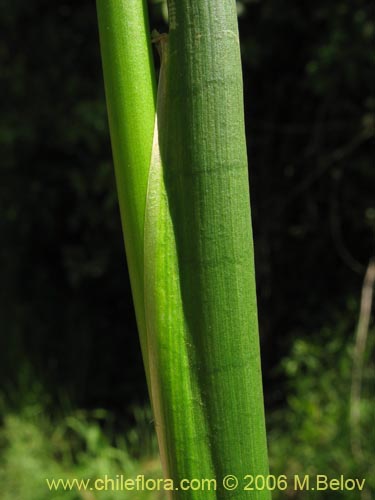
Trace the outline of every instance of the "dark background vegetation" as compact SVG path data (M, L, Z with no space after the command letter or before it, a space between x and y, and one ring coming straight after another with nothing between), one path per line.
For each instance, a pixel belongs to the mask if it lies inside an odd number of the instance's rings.
M288 424L303 435L290 435L290 443L305 443L301 455L310 447L305 459L310 463L312 450L343 437L343 457L333 459L338 474L343 460L351 458L347 420L351 371L351 355L358 318L363 277L374 250L375 206L374 131L374 14L370 1L245 0L238 3L243 66L248 147L266 407L270 431L281 434ZM1 105L0 128L0 265L1 279L0 312L0 379L4 411L18 412L30 398L43 398L46 410L52 415L73 408L106 408L120 428L123 422L132 423L132 408L148 401L123 246L108 131L94 1L0 0L0 85ZM371 356L374 329L372 323L365 357L364 398L374 389ZM151 26L166 32L162 2L152 2ZM337 430L328 438L318 433L327 418ZM322 418L303 431L304 423L316 410ZM370 402L363 413L369 415Z

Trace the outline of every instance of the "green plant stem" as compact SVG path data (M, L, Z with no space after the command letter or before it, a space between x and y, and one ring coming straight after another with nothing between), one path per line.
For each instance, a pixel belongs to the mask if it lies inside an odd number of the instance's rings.
M165 476L174 479L176 487L182 479L213 478L217 480L217 490L175 490L171 497L192 499L229 498L264 500L270 498L267 491L244 491L246 474L267 475L268 469L261 378L254 268L244 123L242 78L235 0L169 0L170 34L159 39L162 63L157 102L158 120L154 135L153 73L145 17L145 4L140 1L97 1L103 62L113 150L127 254L146 370ZM239 487L234 491L225 490L221 482L228 473L239 479Z
M268 491L243 491L241 485L235 493L226 491L220 484L225 474L235 474L241 481L248 473L267 475L268 470L261 377L252 235L251 226L243 104L242 77L235 2L231 0L169 0L169 42L162 42L162 68L158 96L158 151L155 155L150 174L145 230L145 291L147 330L149 338L151 382L157 431L166 475L173 478L216 477L220 486L217 492L175 492L173 497L190 499L233 498L269 499Z
M129 271L146 374L148 379L148 350L146 344L143 273L143 248L145 204L155 118L155 78L148 23L146 0L97 0L97 8L103 69L109 121L119 203Z

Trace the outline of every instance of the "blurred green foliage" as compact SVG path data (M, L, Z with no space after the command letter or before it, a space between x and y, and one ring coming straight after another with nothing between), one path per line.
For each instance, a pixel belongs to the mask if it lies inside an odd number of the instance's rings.
M288 398L286 406L268 414L268 439L270 455L270 472L277 476L288 476L288 491L273 491L274 500L286 498L325 500L332 498L332 491L294 491L294 474L302 479L308 473L313 485L316 474L325 474L331 479L340 477L366 479L366 487L362 496L356 491L340 492L340 498L355 500L359 498L370 499L375 492L374 429L375 408L373 404L373 384L375 367L369 360L374 350L374 329L370 332L372 339L365 365L361 403L361 431L359 435L362 456L357 457L352 453L349 420L352 344L347 344L339 334L353 326L338 317L336 324L325 328L315 338L295 340L290 354L281 361L280 370L287 376ZM67 412L52 420L46 413L45 398L37 385L16 414L3 406L1 408L4 418L0 434L0 468L1 500L92 499L164 499L163 492L96 492L89 497L89 492L68 491L51 494L46 485L45 478L80 479L122 476L135 479L138 474L157 479L162 477L150 408L133 408L134 425L127 429L113 427L113 415L103 410Z
M58 500L101 499L106 500L136 498L142 499L163 498L152 492L114 492L110 490L92 493L88 491L79 491L75 488L63 490L62 486L57 491L49 489L46 480L98 479L107 477L115 480L122 475L127 478L134 478L141 473L147 478L157 478L162 477L156 450L156 440L150 420L149 410L137 409L136 420L137 427L121 437L114 438L110 425L110 420L104 409L90 412L77 411L64 417L57 421L51 421L43 412L43 406L35 404L23 407L23 411L17 414L6 414L0 434L0 449L1 453L0 468L1 500ZM131 454L135 433L142 452L141 458ZM103 425L108 425L105 433Z
M373 423L375 419L374 391L375 367L372 361L374 352L374 328L369 332L371 340L366 356L360 405L361 421L360 432L357 437L360 453L355 452L352 445L353 431L350 426L350 389L352 381L352 358L353 344L345 341L345 333L353 327L341 314L337 316L335 324L324 328L313 338L297 338L294 342L290 353L282 362L280 368L285 374L287 378L288 397L286 407L275 411L269 417L269 439L271 470L274 474L285 474L292 479L296 473L302 478L307 473L313 478L318 474L324 474L331 478L339 478L342 473L347 478L366 478L366 490L362 496L358 491L340 492L340 498L354 499L361 498L371 498L371 492L375 494L375 467L374 454L375 432ZM320 492L297 492L290 490L287 497L302 499L332 499L332 491ZM275 499L285 498L285 494L275 495Z

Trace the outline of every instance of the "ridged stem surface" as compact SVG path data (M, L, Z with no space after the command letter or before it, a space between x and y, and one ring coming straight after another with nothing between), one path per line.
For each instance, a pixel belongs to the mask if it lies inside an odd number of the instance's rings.
M267 475L268 471L261 376L253 252L244 121L241 65L235 1L230 0L169 0L169 37L161 39L162 66L158 95L158 133L150 175L145 228L145 291L147 328L150 351L150 372L156 424L166 475L175 479L205 477L218 479L218 491L175 492L173 498L239 498L266 499L270 496L268 491L244 491L246 474ZM226 474L235 474L241 483L236 491L226 491L220 484Z

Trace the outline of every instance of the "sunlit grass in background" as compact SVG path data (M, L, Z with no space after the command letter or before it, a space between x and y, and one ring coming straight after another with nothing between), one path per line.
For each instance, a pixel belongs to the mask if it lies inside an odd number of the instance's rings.
M35 404L26 407L18 414L6 414L0 434L1 451L0 484L0 500L34 500L83 499L92 500L99 498L103 500L137 498L142 499L163 497L152 492L141 492L133 493L105 491L100 492L82 491L49 491L45 479L93 479L105 477L114 478L118 475L123 475L129 478L135 477L139 474L144 474L146 478L161 478L161 470L157 452L156 440L150 420L150 409L139 409L135 410L136 428L114 436L108 425L111 417L103 410L88 412L78 411L54 421L44 414L42 406ZM143 456L135 458L141 448Z
M374 428L374 408L371 390L374 378L374 367L369 360L374 344L369 346L363 387L361 431L362 459L354 458L350 447L349 405L352 359L352 340L344 340L352 325L338 317L335 329L327 328L312 338L306 339L301 334L295 341L289 356L284 359L280 368L288 380L287 407L271 412L268 422L271 472L276 475L285 474L290 478L297 474L325 474L332 478L343 474L347 477L366 478L367 490L361 497L360 492L340 492L340 498L351 500L370 500L375 491ZM162 478L150 409L134 409L134 428L114 430L111 415L103 410L90 412L71 411L58 418L51 418L45 412L43 395L39 390L16 411L11 411L2 404L3 419L0 434L0 500L93 500L162 499L164 495L153 492L49 492L44 478L94 478L122 474L128 478L135 478L139 473L151 478ZM332 492L288 492L274 493L276 499L290 498L323 500L331 498Z

